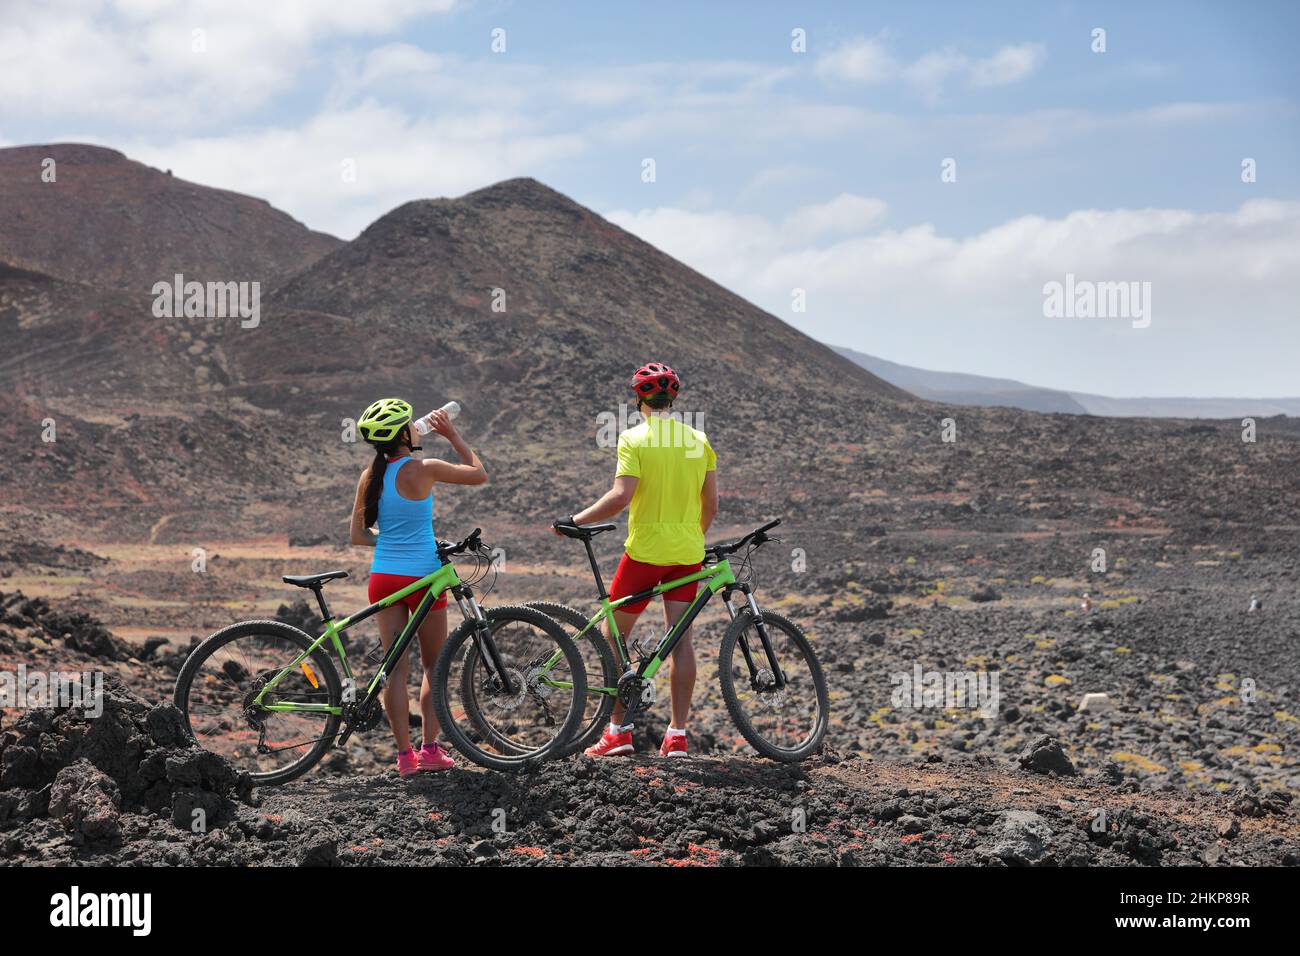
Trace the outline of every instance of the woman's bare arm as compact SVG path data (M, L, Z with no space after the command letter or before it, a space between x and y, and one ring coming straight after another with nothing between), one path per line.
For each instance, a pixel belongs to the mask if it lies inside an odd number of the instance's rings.
M370 474L369 467L362 474L358 484L350 524L350 544L355 546L374 547L376 542L376 536L370 529L365 526L364 518L365 502L365 494Z
M469 485L480 485L486 483L488 477L486 471L478 457L467 444L445 413L439 411L434 413L433 431L440 434L448 440L460 460L459 464L453 463L439 459L428 459L421 461L423 472L435 482Z

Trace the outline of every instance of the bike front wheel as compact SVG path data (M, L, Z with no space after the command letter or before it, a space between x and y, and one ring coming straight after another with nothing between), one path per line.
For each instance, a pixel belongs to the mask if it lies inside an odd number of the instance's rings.
M817 751L827 731L829 700L824 674L808 640L797 625L779 613L761 611L761 624L747 608L734 619L722 639L718 666L722 694L731 717L746 741L763 756L786 763L803 760Z
M525 607L500 607L485 612L485 626L468 620L449 636L435 666L435 705L441 726L454 747L471 761L491 769L509 772L530 771L551 757L578 731L586 701L586 676L580 653L561 626L541 612Z

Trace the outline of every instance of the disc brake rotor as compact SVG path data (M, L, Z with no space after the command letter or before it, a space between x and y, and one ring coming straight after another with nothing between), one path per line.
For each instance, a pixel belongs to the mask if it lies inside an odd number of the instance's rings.
M486 677L481 684L481 689L485 692L484 703L498 711L512 711L519 708L530 691L535 691L522 671L516 667L508 666L505 671L516 688L514 694L507 694L493 677Z
M787 698L786 688L777 689L775 676L769 668L761 668L755 673L752 683L756 696L766 707L774 711L779 710L785 705Z

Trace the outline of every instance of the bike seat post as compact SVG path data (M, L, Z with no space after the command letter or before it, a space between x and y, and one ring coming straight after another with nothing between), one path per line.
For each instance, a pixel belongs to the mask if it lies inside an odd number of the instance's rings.
M590 536L583 539L589 561L598 589L601 600L607 599L607 592L594 553Z
M323 586L319 584L311 589L316 597L323 621L329 621L332 617L325 600L323 596Z

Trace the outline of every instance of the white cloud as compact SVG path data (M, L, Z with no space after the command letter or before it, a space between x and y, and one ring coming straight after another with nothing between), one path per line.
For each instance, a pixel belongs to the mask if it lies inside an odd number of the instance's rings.
M11 117L34 116L116 121L129 128L200 129L256 109L290 88L312 61L315 45L328 38L385 35L416 17L450 10L457 0L369 0L365 3L320 3L309 0L104 0L82 3L41 0L6 0L0 27L0 95Z
M886 214L887 204L881 200L843 193L826 203L804 206L797 210L786 219L784 234L794 237L811 238L827 235L858 232L875 225Z
M933 52L924 55L904 68L902 75L905 81L909 84L929 103L937 102L946 84L954 77L969 69L969 59L956 53L948 52Z
M753 214L665 207L632 212L618 209L607 214L607 218L691 266L728 285L750 282L762 264L778 261L785 252L798 247L797 243L823 240L872 226L885 216L886 204L878 199L843 193L828 202L801 206L777 223Z
M970 83L977 87L999 86L1019 82L1034 72L1046 58L1046 50L1041 44L1026 43L1004 47L988 58L971 63L969 74Z
M1046 59L1045 46L1037 43L1024 43L1002 47L989 57L978 59L949 49L927 52L910 62L905 62L889 52L882 37L858 37L846 41L818 58L814 68L817 74L829 80L866 85L879 85L901 81L910 87L929 103L936 103L950 82L959 81L970 87L981 88L1006 85L1022 81L1038 69Z
M878 84L892 81L899 74L900 64L887 50L881 38L858 37L844 42L818 58L815 67L817 73L826 78L862 84Z
M812 179L817 175L816 167L798 163L781 163L776 165L763 167L753 174L742 190L742 195L758 195L774 189L787 188Z
M384 83L398 80L408 80L413 77L433 74L444 66L443 59L412 44L406 43L395 43L378 47L366 55L358 85L370 88L380 88Z
M1300 202L1260 199L1226 212L1155 209L1079 210L1058 218L1022 216L967 237L944 236L928 223L897 229L866 229L851 235L801 234L790 223L827 220L822 213L838 202L797 210L780 223L756 216L662 208L610 213L611 220L820 339L917 365L1005 375L1053 386L1120 394L1225 391L1294 394L1294 370L1282 355L1298 352L1295 302L1300 300ZM1121 323L1052 321L1042 315L1042 286L1067 274L1095 281L1151 282L1154 320L1151 329L1138 332ZM791 289L807 291L808 313L790 313ZM866 200L855 197L864 225L874 226ZM1254 343L1266 344L1265 354L1255 354Z
M350 239L382 213L414 198L460 194L505 178L536 174L538 169L581 152L585 145L578 134L545 131L526 117L484 112L442 114L436 117L414 118L397 109L368 101L346 109L321 113L299 127L191 137L161 146L145 141L112 144L133 157L194 181L263 197L313 227ZM355 161L356 182L344 182L341 166L346 158Z

